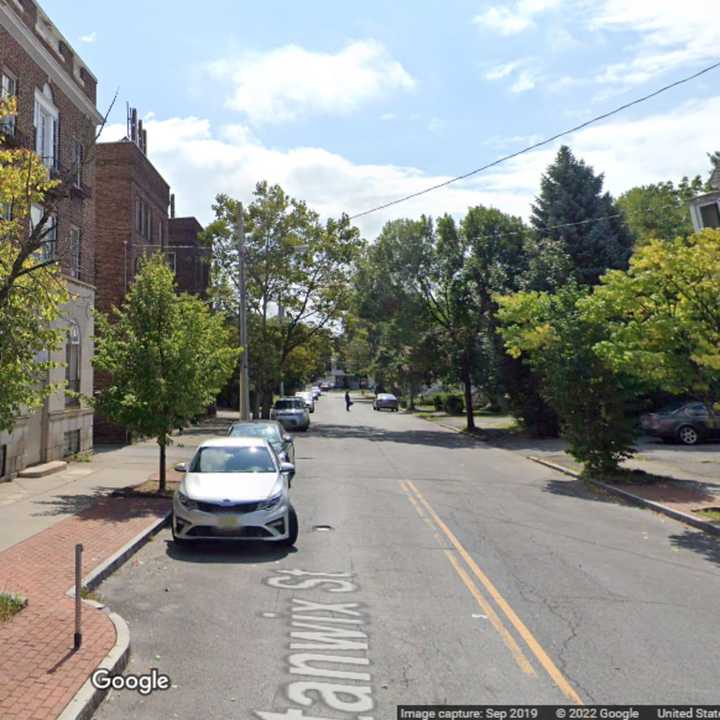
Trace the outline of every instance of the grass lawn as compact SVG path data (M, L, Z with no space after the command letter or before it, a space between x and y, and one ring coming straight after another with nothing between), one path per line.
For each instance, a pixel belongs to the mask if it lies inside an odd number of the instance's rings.
M694 514L712 522L720 522L720 508L709 508L707 509L694 510L693 513Z
M6 593L0 593L0 623L8 621L12 617L24 608L27 602L25 599L17 595Z

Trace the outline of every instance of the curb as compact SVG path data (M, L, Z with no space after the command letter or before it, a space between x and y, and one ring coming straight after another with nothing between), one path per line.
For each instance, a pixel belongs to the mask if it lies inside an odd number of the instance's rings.
M154 522L138 534L121 548L82 579L82 587L92 590L123 564L152 537L170 521L172 513L168 511L165 515ZM130 633L126 621L116 613L108 612L104 604L85 599L84 604L98 611L105 612L115 628L116 641L113 647L94 670L107 669L110 674L116 674L122 671L128 663L130 652ZM95 688L89 678L70 701L57 720L88 720L99 706L107 693L107 690ZM75 598L75 588L73 587L65 593L71 598Z
M600 488L611 494L621 498L634 505L647 508L713 535L720 536L720 526L700 519L681 511L675 510L660 503L645 499L626 491L598 480L586 477L586 481ZM526 456L532 461L577 479L581 477L579 473L552 462L533 456Z
M95 688L89 678L64 709L57 720L89 720L106 695L108 691ZM114 613L108 613L109 618L115 627L116 635L115 645L101 662L96 669L107 669L110 674L116 674L122 671L128 663L130 651L130 635L128 625L122 617ZM100 604L87 600L83 601L99 610L105 607Z

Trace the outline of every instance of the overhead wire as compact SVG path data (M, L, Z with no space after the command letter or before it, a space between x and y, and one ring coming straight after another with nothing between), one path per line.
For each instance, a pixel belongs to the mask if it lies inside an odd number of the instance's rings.
M350 216L349 220L354 220L405 202L466 179L494 167L534 150L549 144L567 135L571 134L649 100L676 87L687 83L707 73L720 68L720 60L688 76L679 79L639 98L623 104L605 113L598 115L571 128L564 130L512 153L503 156L478 168L415 192Z

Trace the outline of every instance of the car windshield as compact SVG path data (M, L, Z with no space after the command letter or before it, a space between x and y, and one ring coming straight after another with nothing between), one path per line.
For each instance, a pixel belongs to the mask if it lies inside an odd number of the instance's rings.
M285 410L304 409L304 401L300 398L295 399L279 400L275 403L275 410Z
M189 472L194 473L273 473L277 471L271 455L267 448L255 446L245 447L229 447L208 447L200 448L194 457Z
M237 424L232 426L230 435L233 437L257 437L266 439L271 442L276 442L280 440L280 432L278 427L273 424L249 423L247 424Z

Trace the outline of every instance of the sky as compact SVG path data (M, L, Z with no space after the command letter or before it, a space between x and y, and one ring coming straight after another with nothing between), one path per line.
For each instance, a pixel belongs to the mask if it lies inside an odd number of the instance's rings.
M126 0L122 4L82 0L41 0L44 9L99 80L98 109L104 114L117 90L117 99L102 140L124 137L126 102L137 108L148 129L149 157L176 193L178 215L195 215L203 224L211 221L214 195L225 192L248 203L258 180L276 183L326 217L358 213L475 168L606 111L720 60L720 31L715 0L423 0L340 2L327 0L243 2L239 0ZM720 150L720 69L563 140L573 151L605 176L606 188L616 196L632 186L708 173L707 152ZM450 213L458 216L479 203L527 218L543 172L557 151L559 141L447 188L357 220L363 235L372 240L388 219Z

